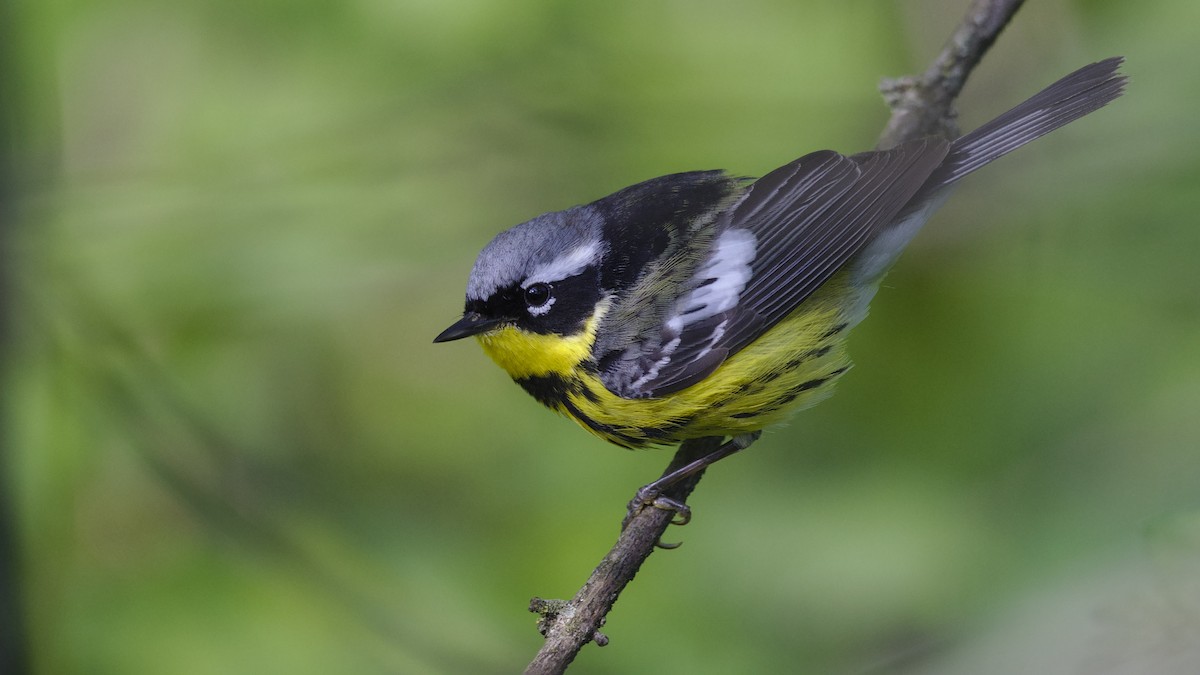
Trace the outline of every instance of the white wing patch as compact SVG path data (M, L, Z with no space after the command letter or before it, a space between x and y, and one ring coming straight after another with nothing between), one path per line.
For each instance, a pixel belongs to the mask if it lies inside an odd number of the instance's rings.
M666 323L666 328L677 335L689 324L709 318L734 307L752 274L750 265L756 254L757 240L753 233L744 229L733 229L723 232L716 240L712 254L695 275L703 284L693 289L681 298Z
M579 274L590 264L600 259L601 245L597 239L569 250L548 263L542 264L535 268L520 285L524 289L536 283L551 283L563 280Z
M658 377L659 370L670 362L671 358L670 355L677 347L680 341L680 337L676 337L661 348L664 355L659 359L640 377L631 384L630 388L634 390L638 390L647 383L652 381Z

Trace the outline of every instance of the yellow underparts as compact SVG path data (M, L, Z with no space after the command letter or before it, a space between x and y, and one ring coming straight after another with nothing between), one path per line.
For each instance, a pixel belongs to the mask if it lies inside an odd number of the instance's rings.
M628 447L676 443L701 436L728 436L756 431L787 419L795 411L813 405L831 394L835 381L851 366L843 345L851 322L844 314L848 290L838 274L776 326L730 358L704 380L681 391L658 398L624 399L607 390L593 369L587 368L597 324L605 309L603 303L581 333L569 336L534 334L508 325L478 337L486 353L545 405L577 420L585 429L607 440Z
M515 380L556 374L567 376L574 372L590 355L599 316L599 312L586 322L583 332L568 336L527 332L510 325L479 335L478 339L486 354L505 370Z

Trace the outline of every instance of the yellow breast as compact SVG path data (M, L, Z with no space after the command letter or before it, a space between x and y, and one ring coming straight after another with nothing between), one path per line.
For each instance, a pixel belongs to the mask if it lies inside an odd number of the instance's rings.
M589 363L597 325L607 306L603 304L581 332L570 336L534 334L509 326L478 337L484 351L542 403L575 419L587 430L611 442L628 447L677 443L689 438L732 435L752 432L782 421L798 410L812 405L831 394L834 382L851 366L843 344L851 322L844 315L846 295L842 279L835 277L789 316L733 356L701 382L673 394L657 398L624 399L607 390Z
M585 325L584 330L575 335L540 334L525 331L510 325L478 336L478 340L486 354L505 370L515 380L533 377L542 377L552 374L570 374L590 357L592 345L595 339L595 327L603 312L599 310Z

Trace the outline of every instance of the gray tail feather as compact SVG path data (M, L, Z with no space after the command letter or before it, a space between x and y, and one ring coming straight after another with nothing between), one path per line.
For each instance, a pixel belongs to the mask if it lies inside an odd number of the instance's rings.
M1127 79L1117 73L1124 57L1113 57L1084 67L1059 80L1024 102L953 142L946 158L901 214L858 254L853 273L859 293L857 302L848 312L853 324L865 316L867 304L874 294L879 281L923 224L948 196L947 187L973 171L1023 145L1100 108L1122 95Z
M1127 78L1116 73L1125 58L1118 56L1085 66L1050 85L1034 96L978 128L955 140L945 161L932 178L931 186L945 186L1021 146L1105 106L1123 94Z

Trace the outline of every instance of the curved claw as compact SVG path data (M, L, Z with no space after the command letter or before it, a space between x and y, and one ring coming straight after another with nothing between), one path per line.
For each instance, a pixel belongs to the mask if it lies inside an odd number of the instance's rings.
M672 519L671 524L681 526L688 524L692 517L692 511L690 507L684 503L674 499L662 496L658 496L649 504L657 509L674 511L677 515Z
M682 526L688 524L692 517L692 509L684 503L677 500L661 496L659 496L649 503L649 506L663 510L675 511L675 515L671 521L672 525ZM683 542L665 543L660 539L655 542L655 547L667 550L671 550L679 548Z
M692 509L686 504L681 501L661 495L659 490L650 485L641 488L629 503L627 513L622 525L622 531L640 510L648 506L663 510L672 511L676 513L671 521L672 525L681 526L686 525L692 520ZM683 542L665 543L660 540L654 542L657 548L670 550L675 549L682 545Z

